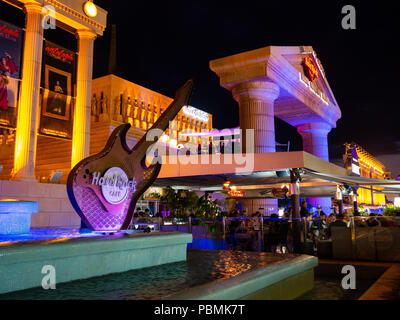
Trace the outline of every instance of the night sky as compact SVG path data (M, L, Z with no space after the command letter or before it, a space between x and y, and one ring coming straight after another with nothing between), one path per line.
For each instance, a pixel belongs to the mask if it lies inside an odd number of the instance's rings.
M399 40L400 22L394 2L379 1L372 4L367 2L319 1L202 1L125 1L95 0L94 2L109 12L107 29L103 37L95 41L94 77L106 75L107 71L111 24L117 24L118 70L117 75L138 84L166 95L173 97L175 90L189 78L194 77L196 81L196 88L191 104L214 115L214 127L221 129L239 126L238 107L230 92L220 87L218 77L208 68L210 60L270 45L312 45L322 63L332 90L342 111L342 118L329 135L330 159L342 158L345 142L355 141L375 156L400 153L400 138L398 104L400 62L399 57ZM276 118L276 138L279 143L286 143L290 140L294 150L302 150L301 138L295 129ZM355 5L357 13L357 30L342 30L341 22L343 15L340 10L347 4ZM63 31L46 31L45 38L76 50L76 38ZM0 19L23 24L23 14L6 17L7 10L1 10Z

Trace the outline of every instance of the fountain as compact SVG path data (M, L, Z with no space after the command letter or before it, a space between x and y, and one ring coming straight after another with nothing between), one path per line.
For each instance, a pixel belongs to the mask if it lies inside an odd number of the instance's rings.
M278 255L263 253L237 253L233 252L187 249L188 243L192 243L192 234L173 232L134 233L127 230L131 221L136 202L157 177L161 167L158 163L148 166L143 165L149 148L154 143L154 139L146 139L148 132L131 151L125 141L130 125L125 123L113 131L103 151L80 162L71 170L67 185L68 196L74 208L91 232L87 233L68 230L33 230L29 235L30 215L38 211L36 202L3 201L0 205L0 230L7 229L7 236L0 236L0 296L7 299L7 294L28 289L45 291L41 287L47 270L54 270L57 286L76 280L97 282L93 278L102 279L116 273L122 274L134 270L140 279L156 274L167 277L172 273L167 269L178 264L183 270L170 282L166 281L167 292L153 282L150 294L144 296L137 293L133 298L198 299L252 299L279 298L292 299L311 289L313 285L313 270L318 264L316 257L293 255ZM188 81L178 92L174 101L152 127L163 132L182 107L187 105L193 88L193 81ZM74 290L84 298L87 294L78 288ZM176 280L184 278L184 285L179 285ZM42 296L36 290L33 297ZM138 283L131 283L135 288Z

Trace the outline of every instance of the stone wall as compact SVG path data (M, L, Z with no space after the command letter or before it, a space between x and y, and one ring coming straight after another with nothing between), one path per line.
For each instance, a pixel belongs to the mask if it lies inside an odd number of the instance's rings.
M17 199L23 201L37 201L39 204L39 213L32 215L32 222L31 227L68 227L66 228L80 227L80 222L81 220L73 208L69 201L66 189L66 185L58 184L48 184L32 182L26 182L4 181L0 180L0 199Z

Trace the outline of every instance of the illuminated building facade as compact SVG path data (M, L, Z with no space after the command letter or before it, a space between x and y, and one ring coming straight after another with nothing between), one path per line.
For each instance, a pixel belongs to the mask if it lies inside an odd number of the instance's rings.
M349 175L358 176L375 179L391 179L391 173L387 171L385 165L383 164L359 145L354 143L346 143L345 146L346 149L344 157L345 167L349 174ZM363 187L359 188L357 193L358 199L358 203L362 205L373 206L380 206L386 204L385 194L379 193L379 188L370 186L368 187Z
M341 111L328 82L325 71L313 48L309 46L270 46L210 61L210 69L218 75L221 86L230 91L233 97L237 101L239 109L240 129L245 130L250 129L254 130L254 153L267 153L276 152L275 121L276 117L297 128L298 133L302 136L304 151L329 162L328 135L341 117ZM273 199L254 200L248 199L242 199L242 206L249 212L255 212L261 208L265 208L268 213L278 213L278 201ZM309 198L308 202L314 206L320 205L324 212L331 212L332 203L331 198ZM242 140L242 148L246 150L246 144Z
M90 131L90 117L91 89L94 41L97 37L102 36L107 24L107 12L99 7L89 16L84 10L84 4L88 1L80 0L58 1L54 0L48 1L21 0L17 1L3 1L5 5L9 5L21 10L25 13L25 21L22 50L20 76L16 75L19 85L19 93L13 95L18 98L14 108L15 124L3 129L2 141L6 146L3 150L15 150L11 153L1 152L0 162L3 167L0 178L6 180L11 179L15 181L35 182L41 179L42 175L56 170L60 161L65 161L64 157L68 158L69 167L74 165L85 157L89 155ZM64 49L55 47L48 49L47 43L44 38L45 30L59 28L76 36L78 52L71 55ZM51 114L54 123L62 120L70 126L70 140L59 140L65 137L65 132L53 129L41 130L43 125L43 116ZM70 62L72 71L69 73L61 68L50 68L45 60L48 55L62 64ZM53 104L45 108L44 100ZM45 88L45 83L51 84L53 88Z
M160 116L173 101L171 98L128 81L114 75L108 75L93 80L92 97L91 120L93 124L93 129L108 123L113 127L123 123L130 123L132 127L127 135L133 139L137 140L141 138L148 129L150 129ZM195 145L201 143L200 138L193 135L180 135L181 133L185 134L198 133L212 130L212 115L191 106L185 106L178 114L161 140L170 146L177 148L180 144L191 143Z
M26 21L25 30L6 22L1 24L0 40L11 34L20 42L19 47L7 47L8 43L0 43L2 51L14 53L13 58L19 53L20 57L21 72L7 78L8 104L0 109L0 179L33 182L51 182L55 172L61 178L56 182L65 183L70 169L82 159L101 150L115 127L127 121L132 124L128 143L132 147L154 123L173 99L112 75L100 78L92 81L93 57L93 46L96 38L103 35L107 22L107 12L96 6L96 10L85 7L86 1L82 0L67 1L12 1L12 6L25 11ZM212 115L188 106L180 112L168 136L163 136L163 141L176 148L182 143L190 142L197 144L198 139L194 137L179 137L177 132L190 132L207 131L212 129ZM61 28L77 37L78 51L74 52L45 40L46 31L43 27L43 22L55 24L54 28ZM11 96L15 96L15 102L11 104ZM8 6L9 1L3 1L3 5ZM86 11L90 9L90 16Z

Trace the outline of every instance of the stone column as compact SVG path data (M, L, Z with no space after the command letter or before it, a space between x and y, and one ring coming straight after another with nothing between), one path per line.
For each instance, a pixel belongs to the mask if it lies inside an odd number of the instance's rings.
M326 161L329 161L328 139L328 135L332 128L329 124L320 122L322 123L310 123L297 126L298 131L302 137L303 141L303 150L316 156Z
M329 124L321 122L320 123L316 122L317 123L309 123L297 126L298 131L302 137L303 141L303 150L320 158L324 160L329 162L328 135L332 128ZM323 212L327 214L332 213L332 202L331 198L325 198L309 198L307 202L316 208L319 204Z
M279 95L279 87L275 84L271 82L261 81L250 81L241 83L235 86L232 91L234 99L238 102L239 108L240 128L243 130L254 129L254 146L246 146L246 141L242 138L242 148L243 152L252 153L263 153L276 152L275 141L274 112L274 103Z
M76 101L75 108L73 128L72 153L72 158L71 163L72 167L89 155L90 137L91 104L92 77L93 67L93 55L94 41L97 35L89 30L77 30L78 46L77 84Z
M43 39L42 14L42 7L39 3L26 3L24 9L26 16L26 28L24 44L24 52L22 64L22 80L20 88L20 92L18 109L14 161L13 180L24 181L36 181L35 174L36 147L37 141L37 131L39 119L39 103Z
M251 81L241 83L233 87L232 93L234 98L239 103L239 109L240 127L243 131L243 137L241 141L243 153L267 153L276 151L274 115L274 101L278 98L280 90L278 86L273 82L261 81ZM247 200L243 199L241 202L242 206L242 210L246 209L248 215L251 215L260 210L258 208L264 208L263 215L269 215L273 213L278 213L278 201L275 199L263 199ZM248 129L254 129L254 145L250 146L246 145L245 132Z

